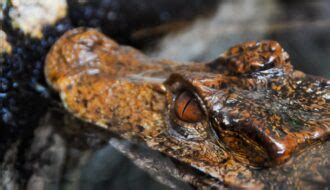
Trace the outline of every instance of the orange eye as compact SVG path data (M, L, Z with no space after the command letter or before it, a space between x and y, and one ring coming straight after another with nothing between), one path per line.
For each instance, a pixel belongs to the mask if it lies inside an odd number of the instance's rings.
M177 117L182 120L186 122L196 122L201 121L203 117L203 113L199 104L196 98L196 97L189 92L187 91L185 91L178 96L175 101L175 105L174 109L175 109Z

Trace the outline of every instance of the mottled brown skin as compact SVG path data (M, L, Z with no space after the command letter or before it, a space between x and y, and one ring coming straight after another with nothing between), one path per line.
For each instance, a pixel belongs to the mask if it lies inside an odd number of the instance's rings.
M119 45L96 30L79 28L68 32L55 43L47 57L45 71L47 81L59 93L66 108L77 117L113 132L128 140L145 143L149 147L194 167L230 186L237 187L263 187L262 181L254 178L254 167L270 167L285 163L292 155L307 149L313 144L328 140L330 129L330 82L322 78L309 76L292 68L288 55L277 42L272 41L250 42L241 44L231 48L211 63L180 63L149 58L133 48Z

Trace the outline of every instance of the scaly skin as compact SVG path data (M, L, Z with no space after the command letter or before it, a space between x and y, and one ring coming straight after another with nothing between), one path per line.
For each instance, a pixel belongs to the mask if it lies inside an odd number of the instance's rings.
M49 53L46 60L45 73L48 83L59 93L66 108L77 117L117 134L128 140L145 143L149 147L198 169L232 187L249 187L260 188L264 187L264 181L255 174L255 167L274 167L284 163L297 153L307 149L313 144L328 140L330 129L330 82L326 79L309 76L292 68L288 55L277 42L272 41L252 42L244 43L231 48L214 61L207 63L180 63L149 58L133 48L121 46L95 30L79 28L68 32L56 42ZM198 117L186 117L195 121L183 121L175 112L178 96L183 92L189 92L199 106ZM196 105L193 109L192 116L196 116ZM181 109L186 112L186 106Z

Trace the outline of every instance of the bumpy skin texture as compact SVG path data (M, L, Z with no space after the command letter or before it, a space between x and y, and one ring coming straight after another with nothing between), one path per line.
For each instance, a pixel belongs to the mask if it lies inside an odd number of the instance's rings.
M96 30L79 28L68 32L53 46L47 57L45 69L46 79L53 88L60 93L63 102L67 109L77 117L100 126L129 140L144 143L151 148L192 166L221 181L227 185L237 187L263 187L263 182L255 177L254 167L270 167L285 163L294 154L307 148L312 144L325 141L329 138L330 124L330 82L325 79L309 76L292 68L288 55L277 42L272 41L252 42L244 43L231 48L217 59L209 63L180 63L149 58L132 48L119 45ZM190 122L181 120L175 113L175 101L182 92L189 92L200 105L203 115L198 121Z

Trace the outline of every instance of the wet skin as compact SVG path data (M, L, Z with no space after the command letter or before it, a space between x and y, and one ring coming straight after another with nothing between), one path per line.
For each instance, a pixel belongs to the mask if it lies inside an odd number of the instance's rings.
M254 178L254 169L262 167L273 167L284 164L294 155L307 150L314 145L328 140L330 129L330 82L326 79L307 75L292 68L288 55L276 41L247 42L230 48L215 60L207 63L185 63L149 58L133 48L120 45L95 30L78 28L68 32L58 40L49 53L46 60L45 73L48 83L59 93L66 108L78 118L94 124L133 142L141 142L154 149L204 172L230 186L249 187L263 187L262 182Z

